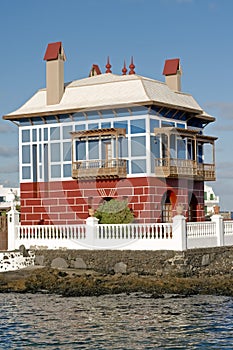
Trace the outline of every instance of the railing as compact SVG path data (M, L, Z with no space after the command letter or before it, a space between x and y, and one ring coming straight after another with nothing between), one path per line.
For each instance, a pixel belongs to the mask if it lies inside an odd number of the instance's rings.
M8 231L8 238L14 233L14 247L18 249L20 245L25 245L26 249L34 248L55 249L61 248L70 249L90 249L153 250L183 250L197 248L202 248L233 245L233 221L224 221L220 215L213 215L212 221L202 222L190 222L186 223L184 216L179 215L173 218L173 223L123 224L107 225L99 224L97 219L93 217L88 218L85 225L36 225L32 226L20 225L15 225L11 232Z
M19 225L17 228L17 239L22 240L60 240L67 239L71 240L78 239L86 239L86 225L66 225L62 226L44 225L35 225L31 226L23 225Z
M210 164L198 163L192 160L188 160L168 158L155 158L155 175L163 177L176 177L180 176L189 177L193 177L200 180L207 181L215 181L215 164Z
M216 234L216 224L213 222L209 222L209 221L207 222L188 222L187 225L187 238L198 238L202 237L215 236Z
M172 224L168 223L162 223L160 224L128 224L122 225L124 224L106 225L102 224L97 226L97 237L100 239L128 239L132 240L143 239L155 240L168 239L172 239Z
M72 165L72 177L75 178L93 178L91 177L98 178L111 178L115 177L119 178L123 178L127 176L127 167L126 160L124 159L111 159L107 160L97 160L81 161L73 162Z

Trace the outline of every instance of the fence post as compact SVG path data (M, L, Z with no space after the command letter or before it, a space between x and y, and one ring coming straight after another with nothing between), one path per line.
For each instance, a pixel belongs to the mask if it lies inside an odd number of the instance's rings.
M12 206L10 211L7 213L8 231L8 251L13 250L15 250L15 242L17 237L17 233L16 230L17 230L16 226L19 225L19 212Z
M223 218L222 216L218 214L215 214L211 216L211 221L216 223L216 227L217 245L218 246L224 246L224 227Z
M186 220L184 216L182 215L177 215L173 217L172 232L172 239L174 242L174 250L178 250L182 251L187 250L187 239L186 224Z
M87 242L93 247L91 248L95 248L95 242L97 230L97 227L99 219L93 216L91 216L86 219L86 234Z

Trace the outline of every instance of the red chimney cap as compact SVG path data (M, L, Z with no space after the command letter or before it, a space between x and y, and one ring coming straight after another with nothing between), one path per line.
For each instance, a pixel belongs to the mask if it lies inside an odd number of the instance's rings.
M163 75L173 75L177 74L178 69L179 71L180 65L180 59L178 58L174 59L169 59L165 61L165 63L163 71Z
M47 47L46 52L44 56L44 60L48 61L51 60L55 60L59 57L58 56L60 52L61 54L62 44L61 42L56 42L54 43L49 43Z

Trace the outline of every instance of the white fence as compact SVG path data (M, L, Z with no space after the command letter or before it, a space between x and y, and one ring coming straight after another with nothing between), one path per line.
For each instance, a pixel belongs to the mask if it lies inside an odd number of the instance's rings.
M187 249L212 247L228 245L233 245L233 221L224 221L220 215L214 215L211 222L198 222L186 223L184 216L178 215L173 218L173 223L139 224L115 225L104 225L98 224L98 220L93 217L89 217L84 225L54 225L56 226L44 225L28 226L20 225L17 218L17 212L10 210L8 218L8 250L18 249L20 245L24 245L28 249L93 249L147 250L176 250L183 251Z

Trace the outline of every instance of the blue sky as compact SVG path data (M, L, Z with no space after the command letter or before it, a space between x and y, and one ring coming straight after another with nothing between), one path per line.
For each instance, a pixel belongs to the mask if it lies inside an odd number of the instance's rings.
M40 88L45 87L45 64L43 58L48 42L62 41L67 57L65 68L65 81L76 80L87 76L93 63L98 63L103 72L107 56L110 56L113 73L121 74L124 58L128 66L133 55L137 74L164 81L162 72L165 59L180 57L182 67L182 91L191 93L205 111L216 117L216 122L206 127L205 134L219 137L216 146L217 182L210 183L221 200L221 210L233 210L233 95L233 47L232 43L233 31L233 1L229 0L68 0L42 0L38 1L24 0L1 0L0 5L0 40L1 46L0 69L0 114L4 115L18 108ZM12 123L0 120L0 183L12 187L18 186L18 143L17 128Z

